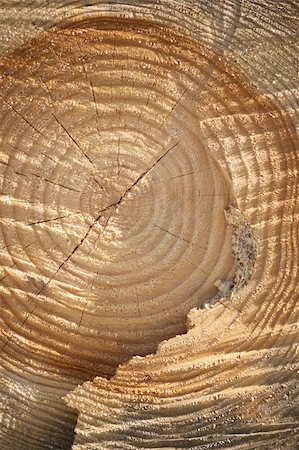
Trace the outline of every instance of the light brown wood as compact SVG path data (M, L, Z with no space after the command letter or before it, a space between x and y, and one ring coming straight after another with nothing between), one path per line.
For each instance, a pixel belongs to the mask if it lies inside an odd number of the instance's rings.
M298 11L294 2L225 2L184 1L108 3L96 2L38 2L28 5L0 1L4 13L0 28L0 65L1 275L1 317L0 446L4 449L67 449L224 448L245 449L282 448L295 450L298 440L298 277L298 53Z

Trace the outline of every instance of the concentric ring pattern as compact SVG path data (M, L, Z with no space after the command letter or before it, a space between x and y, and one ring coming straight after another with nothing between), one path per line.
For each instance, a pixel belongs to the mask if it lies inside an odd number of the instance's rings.
M232 277L234 266L231 250L231 231L226 222L224 211L233 199L230 185L222 169L201 138L199 124L205 117L208 102L222 103L221 89L224 82L234 81L231 75L216 67L213 56L184 36L147 22L106 20L46 33L4 60L2 67L3 79L1 84L3 189L1 210L4 321L7 329L1 350L9 355L20 344L31 358L40 358L34 351L37 345L46 356L50 352L63 363L66 373L78 370L80 381L96 375L110 376L119 364L134 355L144 355L153 351L159 342L186 330L186 318L190 309L202 305L217 292L215 281ZM197 101L213 71L212 88L203 103ZM238 92L231 92L226 101L232 102Z
M0 164L2 184L0 201L1 221L1 295L2 309L1 354L3 369L0 387L2 403L0 435L5 449L70 449L78 411L76 449L193 448L245 448L257 439L257 448L288 436L290 447L295 443L293 357L289 356L290 373L281 375L282 347L289 350L296 340L294 256L298 237L295 230L297 157L294 112L285 112L277 99L250 83L250 66L247 75L238 71L243 55L239 57L240 38L235 24L237 7L227 7L228 35L222 34L217 3L213 10L214 24L204 36L196 35L192 11L202 18L203 30L210 19L201 5L176 13L174 2L169 2L155 15L149 5L106 6L106 13L74 11L72 21L61 11L61 25L44 32L7 54L0 62ZM257 236L259 253L253 278L247 287L236 292L252 275L252 261L256 256L249 222ZM235 51L226 55L220 41L227 43L228 36L235 37ZM270 395L290 403L281 415ZM183 25L180 14L185 13L191 32Z

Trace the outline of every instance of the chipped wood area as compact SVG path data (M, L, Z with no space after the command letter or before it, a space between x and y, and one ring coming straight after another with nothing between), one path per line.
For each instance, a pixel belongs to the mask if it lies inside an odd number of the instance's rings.
M298 138L298 7L293 1L214 1L208 8L205 1L159 1L87 2L37 1L26 3L0 0L0 228L1 371L0 386L0 447L5 450L171 449L295 449L299 440L298 409Z

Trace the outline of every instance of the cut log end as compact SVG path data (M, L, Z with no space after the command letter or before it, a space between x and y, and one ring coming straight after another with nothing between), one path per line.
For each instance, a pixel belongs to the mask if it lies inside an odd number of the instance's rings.
M276 421L269 420L268 413L274 406L269 382L282 405L286 395L294 396L292 376L283 376L287 388L279 388L273 364L259 363L274 348L280 348L285 335L290 347L295 333L294 321L287 322L294 308L276 286L273 293L280 316L270 307L269 296L281 266L289 264L278 238L283 229L296 240L294 232L295 183L286 184L286 177L298 170L293 146L296 138L292 119L230 63L217 47L165 21L106 17L76 20L44 32L4 56L1 61L0 98L1 242L0 246L2 321L0 348L4 375L0 385L4 408L0 433L6 449L70 449L78 411L76 449L141 448L209 448L201 445L230 445L249 449L255 438L258 445L281 438L288 429L292 440L296 430L292 409L285 408L287 421L277 413ZM263 407L262 398L269 400L269 408Z

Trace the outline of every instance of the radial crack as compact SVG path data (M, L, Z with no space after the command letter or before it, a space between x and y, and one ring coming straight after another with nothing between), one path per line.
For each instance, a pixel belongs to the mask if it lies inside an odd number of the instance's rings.
M95 177L93 174L93 178L94 180L98 185L101 189L107 193L107 191L105 189Z
M46 90L48 95L49 96L51 100L50 103L50 105L53 109L53 105L54 99L50 90L42 76L37 77L39 78Z
M115 206L119 205L127 194L131 191L133 187L137 185L137 183L149 173L165 156L181 142L181 140L180 140L177 142L165 151L163 155L156 160L148 169L146 169L124 193L120 198L119 201L114 204Z
M81 239L80 241L74 248L71 252L59 266L51 278L47 281L42 288L37 294L38 295L42 294L41 293L49 284L54 278L57 274L69 260L77 251L81 246L84 242L93 228L98 222L102 216L103 211L104 212L115 205L116 204L113 204L109 205L100 211L99 214L95 220L90 224L88 229L85 234ZM111 216L107 219L109 220Z
M0 96L7 105L11 108L13 112L19 116L24 121L35 131L39 134L44 138L46 138L46 136L32 124L28 120L28 119L19 112L13 105L0 94Z
M109 222L112 215L112 212L107 219L105 225L103 226L101 234L100 233L98 237L97 237L93 243L94 246L101 235L102 237L103 232L105 231L107 227ZM116 205L112 204L113 205L109 205L106 209L105 207L105 210L110 208L115 207L116 209ZM100 215L97 220L98 222L99 220L102 216L103 215L101 215Z
M47 219L39 221L26 224L28 226L30 226L40 224L47 223L49 222L58 220L69 217L73 215L81 214L80 210L79 212L72 213L67 215L61 216L55 218Z
M153 223L152 225L169 234L172 236L182 240L193 245L195 245L192 242L180 236L175 234L164 228L159 226L159 225Z
M164 120L162 120L162 122L159 128L160 129L162 129L165 125L165 124L168 120L169 116L170 117L174 110L180 102L185 95L189 88L187 87L183 92L180 97L176 100L174 104L171 108L170 110L164 118Z
M136 286L135 288L135 292L137 299L137 306L139 317L140 319L141 317L140 304L140 300L138 294Z
M93 162L83 149L78 143L75 139L66 128L59 120L55 114L53 112L52 115L56 121L77 147L84 156L94 168L96 168Z
M56 270L54 274L51 278L47 283L47 286L67 262L75 253L85 241L96 222L95 220L89 227L84 236L81 238L80 242L76 245L72 251L67 257L59 266L57 270Z
M171 180L183 177L190 175L192 175L196 172L192 171L194 172L191 172L179 175L171 178Z
M84 73L85 79L88 84L90 88L91 93L94 105L94 107L96 114L96 119L97 129L99 133L99 115L96 98L94 87L88 75L85 64L84 63L83 56L82 56L80 60L82 68ZM83 55L84 54L82 51L82 49L79 43L77 43L79 49L81 54Z
M119 179L120 171L120 136L118 139L118 146L117 161L117 167L118 177Z
M76 335L77 334L79 333L79 330L81 326L84 314L86 309L87 303L87 302L86 300L84 307L82 309L80 318L78 323Z
M26 177L30 176L30 175L38 178L44 181L52 184L75 192L79 193L82 192L74 188L64 185L61 183L55 182L40 175L30 172L27 174L21 172L17 170L14 170L14 173L20 176ZM10 167L12 167L11 165Z
M80 193L80 191L76 189L69 186L67 186L61 183L55 182L53 181L36 174L32 173L29 174L36 177L37 177L43 180L52 184L75 192Z
M198 265L192 262L192 261L185 257L182 258L184 259L188 262L193 266L196 268L198 268ZM209 276L209 274L203 270L202 269L198 269L207 276ZM198 248L202 248L204 247L200 247Z

